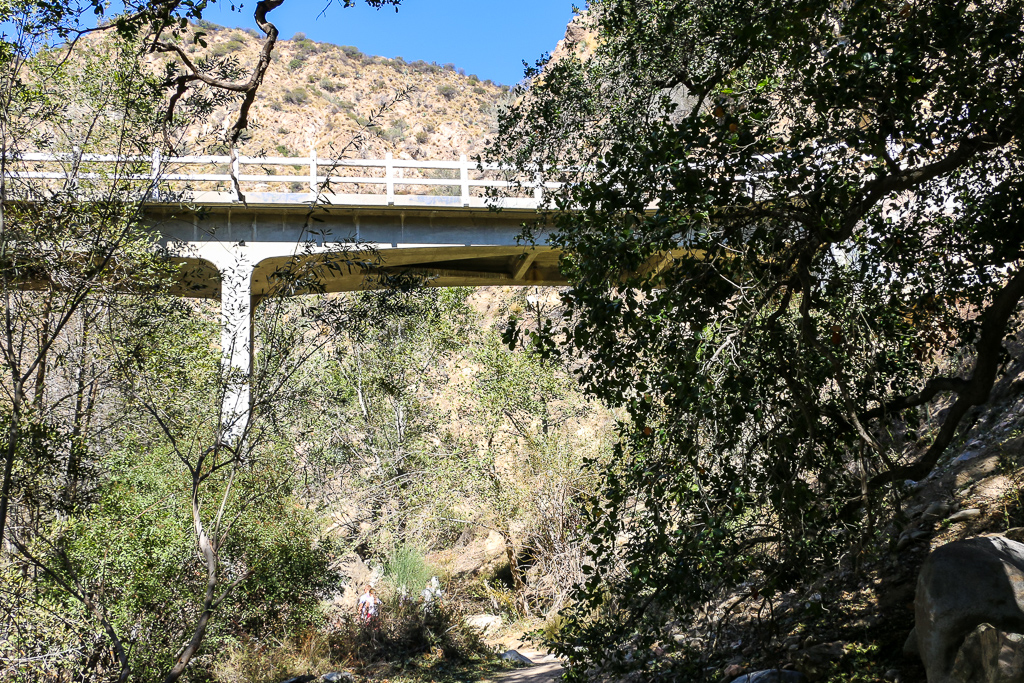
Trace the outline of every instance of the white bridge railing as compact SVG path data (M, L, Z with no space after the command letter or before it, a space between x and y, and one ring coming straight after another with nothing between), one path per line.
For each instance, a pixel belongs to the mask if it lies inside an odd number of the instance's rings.
M164 157L156 150L149 156L121 156L73 152L61 154L27 153L8 160L6 176L12 180L73 182L98 181L114 178L145 183L152 201L181 201L182 196L210 190L210 184L217 184L240 201L245 194L276 192L293 196L298 193L325 196L327 203L335 203L333 196L344 196L350 204L365 196L387 197L387 204L394 204L396 196L418 194L413 189L426 189L429 194L460 198L462 207L482 203L487 189L503 189L510 195L532 201L516 203L540 206L545 189L559 189L560 183L542 181L539 174L519 181L504 179L507 169L498 165L470 162L464 154L456 161L426 161L395 159L390 152L382 159L319 159L314 149L309 157L244 156L233 150L229 155L176 156ZM278 174L276 169L286 169L293 172Z

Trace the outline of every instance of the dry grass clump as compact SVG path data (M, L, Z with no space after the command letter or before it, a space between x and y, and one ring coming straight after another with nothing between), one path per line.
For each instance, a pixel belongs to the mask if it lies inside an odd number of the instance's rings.
M308 674L319 675L332 671L359 670L383 663L401 667L425 656L433 660L456 663L494 659L495 654L478 631L465 625L463 612L457 605L441 602L425 607L421 602L397 598L384 604L381 614L368 623L354 616L344 616L324 630L311 630L293 639L266 642L254 640L235 644L225 649L210 673L213 680L219 683L277 683L290 677Z
M261 642L253 641L238 643L227 647L211 671L212 678L219 683L276 683L293 676L308 674L320 674L345 668L346 661L336 659L333 655L328 634L320 631L310 630L303 635L282 641Z

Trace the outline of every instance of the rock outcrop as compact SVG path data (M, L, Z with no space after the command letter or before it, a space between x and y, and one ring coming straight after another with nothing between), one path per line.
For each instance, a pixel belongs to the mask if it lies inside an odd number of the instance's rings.
M990 624L981 624L967 636L956 657L951 677L959 683L1016 683L1024 680L1024 635L1017 633L1009 633L998 630Z
M1004 633L1024 633L1024 545L1001 537L965 539L940 547L927 558L919 574L915 602L917 649L926 669L928 683L954 683L953 669L959 653L969 635L982 624L988 624Z

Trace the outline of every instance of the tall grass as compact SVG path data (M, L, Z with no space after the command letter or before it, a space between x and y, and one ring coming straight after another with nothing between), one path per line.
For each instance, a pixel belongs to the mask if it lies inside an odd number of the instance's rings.
M434 568L429 565L424 556L418 549L410 545L401 545L394 548L388 558L384 569L387 582L400 591L403 586L409 594L417 595L437 572Z

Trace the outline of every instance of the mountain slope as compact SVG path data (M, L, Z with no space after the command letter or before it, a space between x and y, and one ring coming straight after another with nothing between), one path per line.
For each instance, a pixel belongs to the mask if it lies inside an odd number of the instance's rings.
M451 160L480 152L488 135L495 130L497 109L508 88L464 73L453 66L364 55L356 47L316 43L298 34L291 40L280 41L253 110L253 123L240 148L245 155L307 156L314 147L321 159L345 153L346 157L378 158L391 151L397 158ZM233 60L243 71L252 69L262 42L253 32L204 25L208 47L188 46L192 56ZM220 108L203 127L190 131L191 142L201 144L232 124L234 107ZM357 134L371 126L356 147L346 147Z

